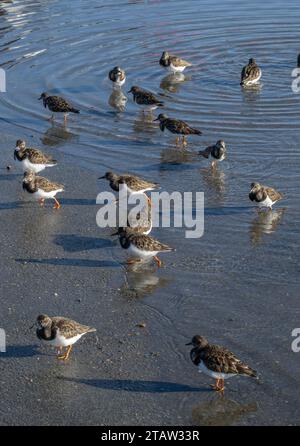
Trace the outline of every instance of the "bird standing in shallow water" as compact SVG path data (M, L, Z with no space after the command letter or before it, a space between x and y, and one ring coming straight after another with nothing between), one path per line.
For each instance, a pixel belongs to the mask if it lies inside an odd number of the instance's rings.
M250 86L255 84L258 83L259 79L261 78L262 72L261 70L256 63L255 59L254 58L250 58L248 63L247 65L243 67L241 74L241 80L240 85L243 86Z
M35 148L26 148L26 144L24 140L17 140L15 149L14 154L14 159L20 163L22 167L24 172L29 170L33 171L37 173L43 170L47 167L52 167L57 165L57 161L50 156L45 154L39 150Z
M249 195L249 199L257 203L259 207L266 207L272 209L272 206L278 201L284 198L283 194L270 187L264 186L258 183L252 183L251 185L251 189Z
M50 317L46 315L38 315L37 322L38 327L36 333L38 338L42 341L47 342L57 348L58 359L64 360L68 360L71 352L72 346L75 343L84 335L96 331L96 329L88 326L82 325L75 321L64 317ZM66 353L62 353L63 347L67 347Z
M126 76L125 71L120 68L121 67L116 66L110 71L109 72L109 78L113 83L114 86L120 87L124 84L126 80Z
M208 147L204 150L203 151L199 151L198 153L206 158L210 158L208 157L210 156L215 159L212 161L212 165L211 165L213 168L216 167L217 162L220 161L224 160L226 155L226 146L224 141L223 140L219 140L216 144Z
M128 174L118 175L112 172L107 172L104 176L97 178L100 179L104 179L108 180L111 187L113 191L118 192L120 191L120 187L123 186L129 196L133 195L137 195L144 194L148 191L152 191L157 189L160 187L158 183L149 182L137 176ZM151 200L147 197L149 202Z
M69 112L77 114L81 112L79 110L74 108L68 101L61 97L57 96L49 96L47 92L43 92L40 97L39 100L43 100L44 107L47 108L54 113L64 113L64 122L66 125L67 121L67 115ZM52 114L51 120L54 120L54 114Z
M182 143L185 147L187 144L186 136L189 135L195 134L196 135L200 135L203 133L199 130L191 127L185 122L178 119L174 119L168 118L168 116L164 114L159 114L159 115L155 121L159 121L160 130L163 131L166 129L173 134L182 135ZM179 138L177 135L176 140L176 146L179 142Z
M185 345L192 345L193 347L190 353L191 360L198 367L200 371L217 380L214 386L210 386L215 390L223 393L225 388L224 380L237 375L247 376L256 378L257 374L255 370L251 369L248 365L239 360L234 354L225 348L219 345L209 344L206 338L198 335L192 337L192 341Z
M64 191L64 186L60 184L52 182L44 177L38 176L32 171L28 171L24 173L23 184L23 189L34 196L39 202L42 207L46 199L52 198L55 202L54 209L59 209L61 206L56 198L56 194Z
M119 235L120 244L122 248L126 250L131 257L127 262L129 264L133 264L138 262L147 261L154 259L159 267L163 264L157 256L159 253L175 251L175 249L167 245L162 243L150 236L137 232L135 228L120 228L116 233L111 235Z
M151 111L156 109L157 107L161 107L165 104L157 98L153 93L143 89L137 86L133 86L128 93L132 93L134 102L145 110Z
M159 63L160 65L173 73L183 72L184 71L186 67L188 67L192 66L192 64L176 56L171 54L166 51L164 51L160 59Z

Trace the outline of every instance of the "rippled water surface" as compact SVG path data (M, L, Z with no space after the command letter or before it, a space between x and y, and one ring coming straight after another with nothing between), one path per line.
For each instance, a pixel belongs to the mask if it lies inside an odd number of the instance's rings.
M0 61L7 74L7 92L0 95L1 132L13 149L15 140L21 137L51 153L59 153L71 163L91 172L91 182L107 170L130 171L158 182L167 191L205 191L205 234L200 240L185 239L183 229L155 230L154 234L177 249L176 253L165 256L165 268L158 273L118 271L122 294L136 293L148 319L161 335L165 349L179 350L178 361L186 361L187 372L193 372L186 350L179 343L197 332L235 349L262 372L266 381L271 381L278 407L294 395L297 355L290 350L291 332L299 323L299 160L299 124L300 94L293 93L291 72L296 66L300 37L300 5L298 1L246 2L225 0L219 1L106 1L60 0L0 2ZM154 92L164 100L166 114L186 120L203 131L203 136L190 137L187 150L177 149L172 136L160 132L152 117L141 114L127 92L132 85L139 85ZM82 114L70 116L67 127L63 127L60 117L53 126L46 119L50 115L37 99L43 90L70 98ZM275 187L286 195L285 200L276 205L273 212L257 213L247 198L251 181L258 181ZM169 50L194 63L181 81L175 82L159 67L158 62L162 50ZM263 72L260 88L242 91L239 84L241 68L250 57L255 57ZM214 172L206 159L197 157L196 152L222 138L227 142L228 156ZM126 70L127 78L122 97L112 90L107 74L117 64ZM276 408L270 404L265 410L273 419ZM120 112L114 107L121 99L126 109ZM120 252L115 248L106 252L117 259ZM194 408L194 420L204 420ZM108 185L99 182L99 192Z

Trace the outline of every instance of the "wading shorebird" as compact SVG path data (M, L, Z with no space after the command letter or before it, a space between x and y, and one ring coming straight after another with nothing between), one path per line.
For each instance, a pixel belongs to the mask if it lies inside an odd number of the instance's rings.
M192 66L192 64L191 63L180 58L167 52L168 51L164 51L159 61L159 64L163 67L169 71L173 73L183 72L187 66L188 67Z
M251 185L251 189L249 195L249 199L257 203L259 207L264 207L272 209L272 206L278 201L284 198L283 194L270 187L264 186L258 183L254 182Z
M143 110L147 111L151 111L156 109L157 107L161 107L165 104L152 93L137 86L133 86L128 92L133 94L133 99L136 104L140 106Z
M186 136L195 134L196 135L200 135L203 133L199 130L191 127L185 122L181 120L168 118L168 116L164 114L159 114L157 118L153 121L159 121L159 126L161 131L165 131L165 128L172 134L182 135L182 143L185 147L187 144ZM177 135L176 140L176 145L179 144L179 138Z
M160 187L158 183L149 182L135 175L127 174L118 175L112 172L108 172L103 176L97 179L104 179L108 180L111 188L114 192L119 192L122 185L128 196L144 194L149 191L158 190ZM147 198L150 203L151 201L148 196Z
M121 247L127 251L130 257L127 262L127 264L133 264L138 262L149 261L153 258L160 268L163 262L157 257L158 254L168 252L175 251L175 249L167 245L162 243L150 236L138 232L133 228L119 228L117 232L111 235L118 235Z
M245 376L257 378L257 372L241 361L231 352L222 346L210 344L205 337L197 335L192 338L192 341L185 345L192 345L193 347L190 353L190 357L193 363L198 367L200 372L203 372L207 375L217 380L216 381L215 385L210 386L215 390L223 393L225 388L224 380L237 375Z
M14 154L14 159L19 162L24 172L30 170L37 173L43 170L47 167L52 167L57 165L57 161L50 156L45 154L38 149L34 148L26 148L26 144L24 140L17 140L15 149Z
M46 199L53 199L55 202L54 209L59 209L61 206L56 198L56 194L64 191L64 186L60 184L52 182L44 177L38 176L32 171L28 171L24 173L23 182L23 189L34 196L35 199L39 201L40 205L43 206Z
M126 80L126 75L124 70L117 66L110 71L108 76L111 81L113 82L113 86L121 87L125 82Z
M47 92L43 92L40 97L39 100L43 100L44 107L49 109L53 113L50 119L50 120L54 120L54 113L64 113L64 119L65 125L67 122L67 117L68 113L75 113L77 114L81 112L79 110L74 108L68 101L61 97L57 96L49 96Z
M260 80L262 73L261 69L258 66L254 58L250 58L248 63L247 65L243 67L241 74L241 80L240 85L243 86L250 86L256 84Z
M38 315L37 322L38 327L36 331L37 336L40 340L56 347L58 359L64 360L68 360L69 358L72 347L82 336L88 333L96 332L96 329L88 326L82 325L75 321L64 317L50 317L46 315ZM63 347L67 347L66 353L63 353Z
M224 141L222 140L218 140L216 144L208 147L204 150L203 151L199 151L198 153L206 158L210 158L208 157L210 156L215 159L213 160L211 165L213 168L216 167L218 160L219 162L225 159L226 153L226 146Z

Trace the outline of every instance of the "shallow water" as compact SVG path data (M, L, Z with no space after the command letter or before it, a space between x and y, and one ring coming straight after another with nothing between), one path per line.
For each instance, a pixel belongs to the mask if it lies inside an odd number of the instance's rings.
M186 370L198 378L181 343L197 332L234 349L261 373L271 389L262 390L263 409L257 414L256 423L283 419L292 423L299 421L299 398L295 393L297 355L291 352L291 332L299 323L299 165L299 94L293 93L291 72L296 66L300 35L300 2L273 2L207 1L177 1L113 1L47 0L41 1L18 1L3 4L0 13L0 61L7 74L7 92L0 95L1 134L12 150L16 139L21 137L51 153L65 156L68 162L89 171L92 183L108 169L120 172L130 171L159 182L166 191L205 191L205 234L200 240L186 240L183 229L155 230L154 234L177 249L176 253L165 255L165 267L160 273L131 271L127 275L120 267L112 284L126 299L135 296L154 332L162 337L161 347L177 352L179 361L186 361ZM164 100L166 113L186 120L203 131L203 136L190 137L187 151L176 149L173 136L161 133L151 117L142 115L127 92L132 85L139 85L156 93ZM70 99L82 111L79 116L69 116L68 127L63 127L60 117L53 126L45 119L49 114L37 99L42 91L60 94ZM258 214L247 198L251 181L258 181L275 187L287 196L271 213ZM193 63L182 82L174 83L158 65L160 54L167 48ZM194 153L221 138L227 142L228 157L213 173L205 159L199 159ZM263 72L261 88L244 91L239 86L240 70L250 57L255 57ZM127 71L127 81L122 91L128 99L122 113L111 106L120 99L113 93L106 73L117 64ZM285 401L298 401L298 411L290 419ZM102 248L118 262L120 251L109 245ZM108 187L104 182L99 183L99 191ZM183 399L181 410L190 410ZM251 399L245 406L254 407ZM6 198L0 197L4 207Z

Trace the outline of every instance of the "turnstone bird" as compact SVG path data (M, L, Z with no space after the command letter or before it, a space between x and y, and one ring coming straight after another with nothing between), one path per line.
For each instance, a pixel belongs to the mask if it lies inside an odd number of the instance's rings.
M155 121L159 121L160 131L164 131L166 127L168 131L174 134L178 134L182 135L182 143L183 145L187 145L186 135L197 134L195 135L200 135L203 133L199 130L191 127L185 122L181 120L168 118L168 116L164 114L159 114L159 115ZM176 144L180 143L179 142L179 138L177 135L176 140Z
M116 86L120 87L125 83L126 79L126 75L124 70L117 66L110 71L109 72L109 78L113 83L114 86Z
M138 214L135 219L130 212L128 216L127 226L134 231L142 234L147 235L151 232L152 228L152 215L151 206L150 204L143 207L143 208Z
M212 386L214 390L224 392L225 387L224 380L237 375L248 376L256 378L258 373L252 369L246 364L241 361L231 352L225 348L219 345L209 344L206 338L198 335L193 337L191 342L185 345L192 345L193 347L190 353L191 360L198 367L200 372L203 372L216 380L216 384Z
M32 171L28 171L24 173L23 184L23 189L34 196L39 202L42 207L46 199L52 198L55 202L54 209L59 209L61 206L56 198L56 194L64 191L64 186L60 184L55 183L43 177L38 176Z
M165 104L157 98L153 93L143 89L137 86L133 86L128 93L132 93L134 102L139 105L144 109L151 111L157 108L157 107L161 107Z
M57 348L58 359L67 360L69 359L70 354L73 344L77 342L81 337L87 333L94 332L97 330L88 326L82 325L75 321L64 317L50 317L46 315L38 315L37 322L38 327L36 331L37 337L41 340L49 343ZM67 347L66 353L63 353L63 347Z
M159 184L155 183L149 182L137 176L128 174L118 175L112 172L108 172L103 176L98 179L104 179L108 180L111 188L114 192L119 192L121 186L123 185L126 191L128 196L135 195L145 194L145 192L155 190L159 188Z
M262 73L261 69L258 66L254 58L250 58L248 63L247 65L243 67L241 74L241 80L240 85L245 86L249 86L253 85L257 83L261 77Z
M61 97L57 96L49 96L47 92L43 92L40 97L39 100L43 100L44 107L47 108L54 113L64 113L64 121L66 124L67 120L67 115L69 112L74 113L80 113L80 111L79 110L74 108L68 101ZM55 119L54 118L54 114L52 114L51 120Z
M198 153L208 159L210 155L214 159L212 162L212 167L215 167L218 161L223 161L226 155L226 146L224 141L222 140L218 140L216 144L208 147L204 150L203 151L199 151Z
M51 167L56 165L57 161L50 156L45 154L39 150L35 148L26 148L26 144L24 140L17 140L15 149L14 154L14 159L18 161L21 165L24 171L31 170L37 173L43 170L47 167Z
M160 65L173 73L182 72L186 69L184 68L191 66L192 64L176 56L171 54L166 51L164 51L160 59L159 63Z
M131 228L120 228L116 233L111 235L119 235L119 239L121 247L126 250L131 257L127 262L128 264L132 264L137 262L148 261L153 258L156 262L159 267L163 264L157 256L158 253L161 253L175 251L175 249L167 245L160 242L152 237L148 235L142 234Z
M254 201L259 204L257 205L260 207L266 207L272 209L272 206L278 201L284 198L283 194L270 187L264 186L258 183L252 183L251 185L251 189L249 195L249 200Z

